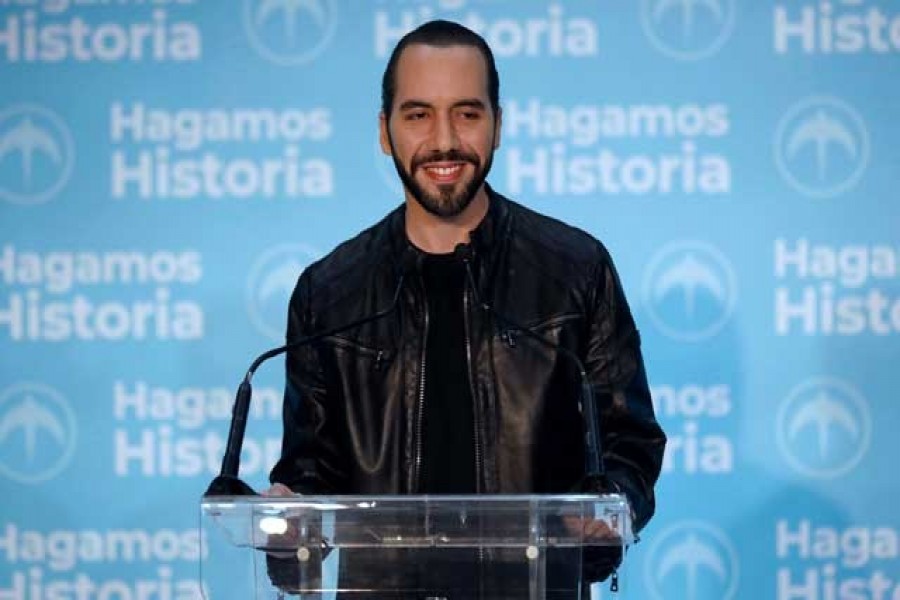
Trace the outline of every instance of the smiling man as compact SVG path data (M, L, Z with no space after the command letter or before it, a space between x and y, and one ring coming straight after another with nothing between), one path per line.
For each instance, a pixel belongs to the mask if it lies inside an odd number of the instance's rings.
M635 530L640 530L654 513L654 486L661 467L665 437L654 417L636 327L608 252L588 234L530 210L494 192L485 181L501 139L499 80L491 50L479 35L453 22L431 21L406 35L393 51L383 77L379 127L381 148L392 157L405 191L404 204L303 272L290 302L287 340L328 330L393 306L388 315L314 346L303 347L288 354L282 457L271 473L272 493L402 494L622 492L632 504ZM598 403L605 479L586 481L584 423L579 408L581 381L572 353L580 358ZM589 579L603 579L615 565L617 559L590 563L585 572ZM529 337L513 322L532 330Z
M498 88L496 70L492 74L481 50L477 46L457 45L438 46L410 43L390 61L385 76L382 111L379 118L381 147L393 160L406 192L406 231L411 243L426 252L435 254L452 252L456 244L468 242L468 233L479 224L487 212L489 202L484 183L500 138L500 111L497 105Z

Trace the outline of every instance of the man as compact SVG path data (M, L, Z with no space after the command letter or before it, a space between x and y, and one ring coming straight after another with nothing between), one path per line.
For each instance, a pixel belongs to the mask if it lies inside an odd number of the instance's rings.
M635 326L610 257L602 245L587 234L529 210L497 194L484 182L502 135L498 77L491 50L479 35L454 23L433 20L405 36L396 47L384 72L379 130L382 150L392 156L405 190L405 202L376 225L343 244L302 273L289 307L288 341L332 328L390 307L399 289L398 305L386 317L288 354L282 457L271 473L272 493L401 494L434 493L567 493L575 491L621 491L632 504L635 531L643 527L654 512L654 490L666 439L654 417ZM585 483L583 420L578 405L580 382L574 361L552 345L560 344L581 358L598 401L606 481ZM517 329L518 322L551 343L542 344Z

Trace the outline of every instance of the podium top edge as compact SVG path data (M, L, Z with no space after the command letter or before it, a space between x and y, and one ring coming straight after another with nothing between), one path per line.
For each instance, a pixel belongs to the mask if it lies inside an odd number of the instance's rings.
M351 506L356 507L362 504L409 504L419 502L429 504L512 504L535 503L539 504L588 503L598 502L611 504L618 503L627 503L627 498L622 494L562 494L556 495L500 494L494 495L482 494L464 495L460 494L448 495L304 495L298 494L291 496L204 496L201 501L201 506L242 505L267 504L288 504L298 502L306 504L328 504L338 506Z

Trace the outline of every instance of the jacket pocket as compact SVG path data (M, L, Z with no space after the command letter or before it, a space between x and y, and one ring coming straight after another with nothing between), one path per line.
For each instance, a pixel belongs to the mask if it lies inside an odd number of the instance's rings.
M377 371L381 370L393 360L396 350L385 347L374 347L362 344L354 340L336 336L331 336L323 339L323 343L334 347L336 353L353 355L357 360L367 361L371 362L372 368Z
M546 341L553 344L559 343L558 336L553 336L547 335L553 330L559 328L572 321L581 319L582 315L578 313L564 313L559 315L555 315L526 326L529 331L540 336ZM528 334L508 323L500 323L499 335L504 344L511 348L515 348L522 336L529 337Z

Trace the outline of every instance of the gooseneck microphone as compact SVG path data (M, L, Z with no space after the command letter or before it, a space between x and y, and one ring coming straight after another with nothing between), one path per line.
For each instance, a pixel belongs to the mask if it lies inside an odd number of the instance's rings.
M605 468L602 460L601 445L598 429L597 409L592 387L582 362L575 352L561 345L547 339L498 311L491 305L481 300L471 267L473 253L469 244L458 244L453 252L464 264L469 287L472 292L476 305L493 316L505 327L520 332L547 348L557 351L568 358L576 365L581 381L581 399L580 404L585 436L585 483L605 484Z
M401 265L397 284L390 304L385 308L375 313L319 333L311 335L264 352L253 361L237 391L233 408L229 433L219 475L212 480L204 496L255 495L255 491L238 478L240 454L242 449L252 392L251 380L256 371L265 361L289 351L320 341L327 337L353 329L388 316L397 309L406 276L411 270L414 264L414 258L408 253Z

